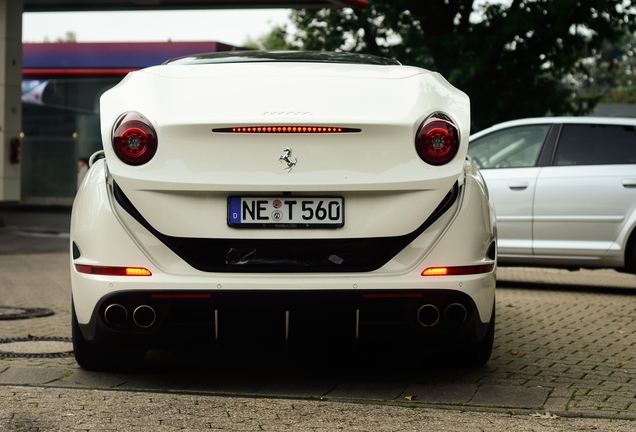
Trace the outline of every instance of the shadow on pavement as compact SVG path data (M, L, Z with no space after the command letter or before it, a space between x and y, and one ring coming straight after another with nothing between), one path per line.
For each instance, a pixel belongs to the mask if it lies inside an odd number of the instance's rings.
M519 289L540 290L556 292L560 291L567 292L595 293L604 294L610 294L625 295L636 294L636 288L616 286L585 285L579 284L572 284L549 282L519 282L504 280L497 280L497 289Z
M64 206L48 206L0 205L0 255L15 254L23 254L65 252L69 250L69 237L71 208Z

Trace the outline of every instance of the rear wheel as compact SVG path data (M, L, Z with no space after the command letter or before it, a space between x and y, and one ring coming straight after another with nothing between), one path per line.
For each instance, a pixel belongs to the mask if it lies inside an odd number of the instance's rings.
M72 337L75 360L83 369L95 371L126 370L132 369L140 365L143 360L144 355L144 351L125 348L112 345L107 345L87 340L82 333L77 320L74 305L72 305Z
M465 358L466 365L474 367L480 367L486 364L489 360L491 356L494 343L495 325L495 306L494 304L489 325L485 336L482 340L471 345L468 350L467 354Z
M628 251L631 242L631 255L626 260L625 265L629 273L636 274L636 233L632 233L632 235L628 243Z

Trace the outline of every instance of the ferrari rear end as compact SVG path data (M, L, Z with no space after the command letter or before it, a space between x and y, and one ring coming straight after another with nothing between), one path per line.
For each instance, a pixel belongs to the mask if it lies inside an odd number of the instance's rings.
M192 56L129 74L121 83L101 96L103 159L96 156L74 202L71 231L74 348L78 364L89 369L106 369L123 358L140 357L146 349L188 341L187 334L217 344L232 337L239 328L264 332L282 346L306 339L317 314L324 322L338 322L334 332L355 343L367 329L383 323L399 323L421 343L456 342L469 349L470 364L484 364L492 350L496 263L496 229L492 207L482 177L466 157L470 125L468 97L435 73L377 57L336 53L246 53Z

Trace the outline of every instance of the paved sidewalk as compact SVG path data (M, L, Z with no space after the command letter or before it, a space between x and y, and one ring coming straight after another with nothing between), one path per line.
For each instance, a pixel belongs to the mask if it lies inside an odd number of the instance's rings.
M11 254L28 254L67 251L69 234L71 209L67 207L46 207L0 204L0 255Z
M325 401L276 398L228 397L182 394L24 387L0 386L0 431L88 431L105 432L117 431L156 432L179 431L269 431L314 432L332 431L369 432L389 431L412 432L432 431L439 432L469 432L478 431L501 432L561 432L565 431L634 432L633 421L596 418L566 418L547 414L501 413L482 411L468 411L458 407L447 409L419 406L415 409L409 405Z
M251 357L245 359L159 352L150 353L144 370L133 373L90 373L79 368L70 355L2 358L2 350L17 340L27 345L39 342L28 336L56 338L62 351L68 349L70 334L70 285L67 240L58 235L36 238L22 235L26 224L35 232L62 233L68 224L68 213L60 212L51 215L55 229L49 229L46 215L17 217L3 213L0 206L0 218L4 219L4 228L0 227L0 246L7 238L19 245L19 253L0 252L0 306L48 308L54 312L52 316L0 322L0 369L0 397L9 393L26 400L35 397L24 385L46 388L46 394L64 395L63 389L83 390L96 389L115 391L156 392L203 396L216 405L230 404L217 396L238 396L277 401L274 405L287 406L298 401L299 406L312 401L346 402L425 409L436 408L476 411L493 411L530 417L554 425L550 416L619 419L627 423L606 424L598 430L636 430L636 341L636 276L603 270L569 272L562 270L500 267L497 298L497 327L493 357L485 368L467 369L450 364L424 363L407 349L399 350L384 346L364 356L346 356L321 362L310 359L292 363L276 358ZM99 397L112 403L137 398L128 392L119 396L107 393ZM300 430L313 430L310 423L298 423ZM139 392L140 399L154 397ZM563 422L559 428L571 430Z

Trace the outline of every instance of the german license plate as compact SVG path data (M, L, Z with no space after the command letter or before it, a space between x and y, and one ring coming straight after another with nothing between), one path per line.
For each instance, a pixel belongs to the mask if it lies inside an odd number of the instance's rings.
M344 226L344 197L252 197L230 196L228 200L228 225L237 228L338 228Z

